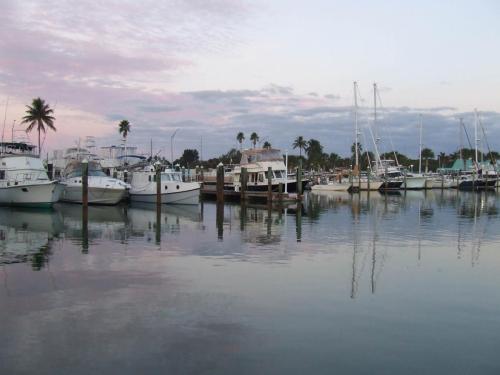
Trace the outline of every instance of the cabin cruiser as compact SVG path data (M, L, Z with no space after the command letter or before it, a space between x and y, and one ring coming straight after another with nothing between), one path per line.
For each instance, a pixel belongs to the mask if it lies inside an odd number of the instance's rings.
M265 148L255 148L253 149L243 150L241 158L240 164L236 165L232 173L234 188L237 192L241 190L241 172L242 168L246 168L248 177L247 186L247 191L267 191L268 187L268 172L269 166L272 170L272 190L278 192L281 183L284 188L283 190L289 192L297 192L297 184L296 177L287 174L287 167L284 162L282 153L279 149ZM303 191L309 181L303 178L301 191Z
M182 178L182 173L171 169L166 169L161 172L161 202L164 204L198 204L200 193L200 184L197 182L184 182ZM130 199L134 202L146 202L155 203L157 198L157 189L155 165L150 165L132 172L131 177Z
M1 150L0 159L0 204L7 205L42 206L50 206L58 200L58 191L56 181L50 180L41 159L33 153L35 146L20 142L0 143Z
M127 191L131 186L122 181L108 176L104 173L99 163L93 159L88 162L88 204L112 205L116 204L125 198ZM71 160L64 169L60 183L63 187L60 199L61 201L77 203L82 203L82 160Z
M381 188L387 190L399 189L412 190L426 189L427 179L424 175L403 170L401 166L396 164L393 160L380 160L380 164L377 168L377 175L383 179L384 181Z

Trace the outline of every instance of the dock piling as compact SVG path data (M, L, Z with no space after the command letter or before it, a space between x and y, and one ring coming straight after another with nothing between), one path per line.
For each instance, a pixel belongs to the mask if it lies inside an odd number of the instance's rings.
M272 180L273 176L272 167L268 167L267 175L268 185L268 195L267 200L268 198L268 204L271 204L273 196L272 195Z
M246 199L246 195L248 179L247 168L243 167L241 169L240 179L241 187L240 196L240 200L244 203Z
M219 163L217 167L216 184L216 190L217 204L223 204L224 202L224 167L222 163Z
M89 160L85 159L82 162L82 205L84 208L89 206L88 205L88 161Z

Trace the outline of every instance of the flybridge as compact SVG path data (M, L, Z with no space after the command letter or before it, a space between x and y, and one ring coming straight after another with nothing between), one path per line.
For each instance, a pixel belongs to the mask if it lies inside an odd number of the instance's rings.
M2 154L20 154L33 155L34 151L37 147L33 145L25 143L26 142L0 142L0 149Z

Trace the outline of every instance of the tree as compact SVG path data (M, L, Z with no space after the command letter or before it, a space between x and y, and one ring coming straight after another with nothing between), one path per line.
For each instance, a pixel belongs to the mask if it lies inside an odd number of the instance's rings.
M263 148L269 149L271 148L271 144L267 141L265 141L263 145Z
M334 153L330 153L328 158L329 162L329 166L331 169L335 169L336 168L336 164L340 157L338 154Z
M127 138L128 134L130 131L130 124L128 120L123 120L118 124L119 130L119 134L125 139Z
M307 153L309 166L313 168L317 168L320 167L322 159L323 153L323 147L318 140L312 139L310 139L307 143L306 151Z
M253 144L253 148L257 147L256 146L256 144L259 140L259 137L256 132L253 132L250 137L250 139Z
M425 159L426 165L425 169L427 173L428 171L428 159L432 159L435 157L434 153L431 149L427 148L425 148L422 150L421 157Z
M185 149L183 152L182 156L175 162L175 164L179 163L182 166L184 166L188 168L191 168L196 165L199 161L199 154L197 150L195 149Z
M54 131L56 131L54 124L55 118L53 115L54 112L44 100L39 97L34 99L33 100L31 106L27 105L26 115L23 117L22 122L24 124L28 124L28 127L26 128L26 132L31 132L36 126L38 133L38 151L41 156L41 132L46 133L46 127Z
M243 132L239 132L236 137L237 140L240 144L240 151L242 148L242 142L244 141L245 137Z
M128 133L130 132L130 124L128 120L123 120L118 124L119 130L119 135L120 133L123 137L124 141L124 145L125 151L124 149L125 156L124 163L127 164L126 156L127 152L126 142Z
M303 148L305 150L307 146L307 142L302 136L298 136L295 140L292 145L293 147L293 149L299 148L299 155L300 157L302 156L302 152Z

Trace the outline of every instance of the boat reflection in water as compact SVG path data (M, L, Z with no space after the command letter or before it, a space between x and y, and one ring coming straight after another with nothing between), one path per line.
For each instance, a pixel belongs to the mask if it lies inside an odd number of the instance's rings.
M39 270L46 264L51 253L53 244L63 230L63 226L58 216L55 212L50 210L24 209L19 208L15 209L0 207L0 264L24 263L26 262L31 263L34 270Z

